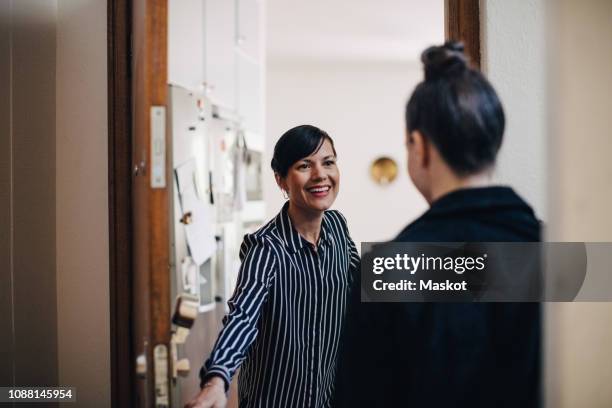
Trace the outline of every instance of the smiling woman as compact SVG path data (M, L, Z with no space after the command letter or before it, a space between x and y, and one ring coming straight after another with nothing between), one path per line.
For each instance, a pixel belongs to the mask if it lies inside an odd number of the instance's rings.
M278 215L255 233L246 235L240 251L241 266L234 294L229 301L230 313L224 318L224 325L211 354L200 373L203 389L187 406L192 408L225 406L225 393L237 368L241 367L238 388L240 407L330 407L332 403L339 342L349 293L359 265L359 255L349 234L345 219L338 211L329 210L339 191L339 174L333 141L327 133L313 126L304 125L290 129L277 141L271 165L278 185L285 192L288 199Z

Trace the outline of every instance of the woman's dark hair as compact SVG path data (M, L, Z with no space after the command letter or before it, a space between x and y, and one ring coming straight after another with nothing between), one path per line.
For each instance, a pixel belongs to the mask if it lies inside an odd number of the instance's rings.
M447 164L459 175L467 175L479 172L493 165L502 142L505 120L502 105L494 89L483 75L477 70L470 68L461 43L447 41L444 45L431 47L424 51L421 58L424 65L425 79L416 88L406 105L406 121L408 133L417 130L434 144Z
M298 161L318 151L326 139L330 142L335 156L336 154L332 138L324 131L312 125L302 125L293 128L284 133L277 142L274 148L274 153L271 162L272 170L283 178L287 175L289 168Z

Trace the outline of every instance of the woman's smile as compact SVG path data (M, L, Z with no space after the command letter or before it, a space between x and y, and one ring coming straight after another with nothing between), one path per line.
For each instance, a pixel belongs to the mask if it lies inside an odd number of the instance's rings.
M310 187L306 189L306 191L316 198L322 198L326 197L329 193L331 186L329 185L319 185L311 187Z

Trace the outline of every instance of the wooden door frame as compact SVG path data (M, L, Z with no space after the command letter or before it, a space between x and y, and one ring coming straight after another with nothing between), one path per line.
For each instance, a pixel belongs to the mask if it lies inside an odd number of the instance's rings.
M131 159L132 151L132 111L131 50L132 14L131 0L108 0L107 8L108 132L108 177L109 199L109 263L110 315L111 399L113 407L130 407L134 405L133 392L135 384L135 363L132 338L132 217Z
M464 43L466 54L469 56L471 64L476 68L480 69L481 65L480 16L480 11L479 0L445 0L445 40L458 40Z
M133 125L132 110L134 105L132 67L132 0L107 0L108 104L108 170L109 204L109 253L111 376L111 398L113 407L134 407L136 385L134 341L132 332L133 318L133 263L134 249L133 242L134 212L132 194L132 155ZM479 0L445 0L445 38L463 41L473 64L477 67L481 66L480 41L480 19Z

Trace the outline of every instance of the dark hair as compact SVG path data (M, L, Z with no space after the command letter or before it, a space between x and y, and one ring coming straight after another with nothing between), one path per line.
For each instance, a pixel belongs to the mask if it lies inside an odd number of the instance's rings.
M312 125L302 125L293 128L284 133L277 142L274 148L274 154L271 162L271 166L274 172L285 178L290 167L298 161L318 151L326 139L331 143L334 156L336 153L332 138L324 131Z
M492 86L480 72L468 66L468 62L464 52L463 44L455 42L447 42L443 45L430 47L423 52L421 58L424 65L425 79L415 89L406 106L406 121L408 132L418 130L434 144L447 164L459 175L466 175L476 173L493 165L502 142L505 120L503 109L500 101Z

